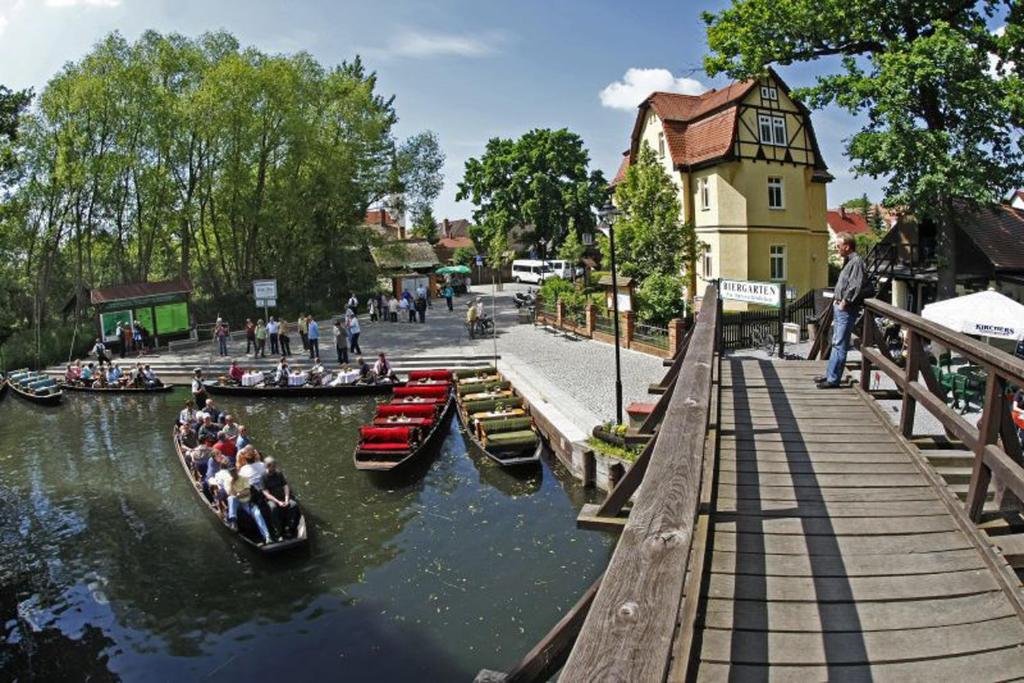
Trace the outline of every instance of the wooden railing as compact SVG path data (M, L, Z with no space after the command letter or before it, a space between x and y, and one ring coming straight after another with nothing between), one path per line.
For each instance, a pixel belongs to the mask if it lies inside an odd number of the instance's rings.
M698 510L707 429L712 399L712 369L715 358L720 310L716 288L708 286L701 309L652 450L640 490L579 635L561 675L562 681L620 680L625 681L662 681L667 672Z
M876 299L866 301L861 349L863 357L860 380L862 389L869 390L872 367L879 369L892 379L903 396L899 430L908 438L913 436L916 407L920 404L932 414L948 432L960 440L974 455L971 479L965 503L967 513L972 520L979 522L988 489L994 478L997 501L1004 507L1016 506L1024 497L1024 462L1010 411L1010 396L1013 388L1024 386L1024 361L971 338ZM927 342L937 343L981 370L984 376L983 412L978 426L972 425L946 403L944 393L933 374L925 348ZM905 367L901 368L893 361L880 337L875 320L883 317L900 324L907 333L907 354Z

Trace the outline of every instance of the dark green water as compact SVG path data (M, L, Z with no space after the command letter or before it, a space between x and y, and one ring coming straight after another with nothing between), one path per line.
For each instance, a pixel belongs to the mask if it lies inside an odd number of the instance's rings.
M479 668L506 668L526 652L574 602L607 563L612 539L596 532L575 530L574 518L586 495L567 475L547 465L533 477L515 478L470 452L454 427L436 459L402 479L374 478L355 470L350 459L357 427L371 417L374 401L221 401L250 429L263 453L275 455L300 498L312 530L311 550L289 558L263 559L223 532L196 500L175 457L168 434L185 392L161 396L117 398L72 395L57 409L40 409L10 395L0 405L0 622L4 622L4 641L0 646L0 679L93 680L307 680L442 681L471 680Z

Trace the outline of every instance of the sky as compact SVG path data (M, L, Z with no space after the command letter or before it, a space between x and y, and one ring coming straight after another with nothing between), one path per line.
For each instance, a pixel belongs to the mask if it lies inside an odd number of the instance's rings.
M472 205L454 200L466 159L480 155L491 137L515 138L534 128L566 128L582 136L594 166L611 178L628 143L637 105L653 89L695 93L727 84L726 78L708 79L701 66L707 48L701 12L728 6L728 1L648 0L640 4L615 0L431 0L427 2L393 0L0 0L0 83L15 89L34 87L38 93L64 63L82 58L104 35L116 30L132 41L146 29L195 35L221 28L233 33L242 44L270 53L308 52L326 66L361 56L369 68L377 72L380 92L395 95L400 139L429 128L438 134L446 156L444 189L434 207L437 218L471 218ZM881 200L881 180L853 177L843 144L859 127L858 121L839 109L816 111L812 118L822 153L835 179L827 191L830 207L866 192L873 201ZM783 67L778 73L792 87L810 85L828 64Z

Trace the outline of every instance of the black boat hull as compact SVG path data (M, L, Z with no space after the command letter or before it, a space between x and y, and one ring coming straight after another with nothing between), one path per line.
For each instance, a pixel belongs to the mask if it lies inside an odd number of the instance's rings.
M285 387L267 386L245 387L234 385L224 385L209 383L205 385L208 393L212 395L243 397L311 398L320 397L335 397L376 395L390 393L397 385L402 387L403 383L385 384L355 384L335 386L307 387Z
M60 391L54 394L38 395L23 391L15 384L5 380L5 384L10 387L13 392L20 397L35 404L50 407L54 407L60 405L64 394Z

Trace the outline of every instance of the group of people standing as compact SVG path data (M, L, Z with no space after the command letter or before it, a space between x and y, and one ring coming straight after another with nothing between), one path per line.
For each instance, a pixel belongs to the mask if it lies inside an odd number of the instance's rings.
M270 347L269 351L272 356L291 356L289 325L286 321L271 316L266 323L261 317L255 324L248 317L245 322L246 354L252 353L254 357L266 357L268 339ZM300 314L297 325L304 350L310 353L310 358L318 357L319 326L313 315ZM228 355L226 341L220 344L220 355Z
M415 292L404 289L401 295L393 297L382 293L370 298L369 306L369 317L371 321L383 320L397 323L400 317L406 317L409 323L425 323L427 310L432 307L432 302L426 287L421 284L415 288ZM452 310L451 298L445 295L449 302L449 310Z

